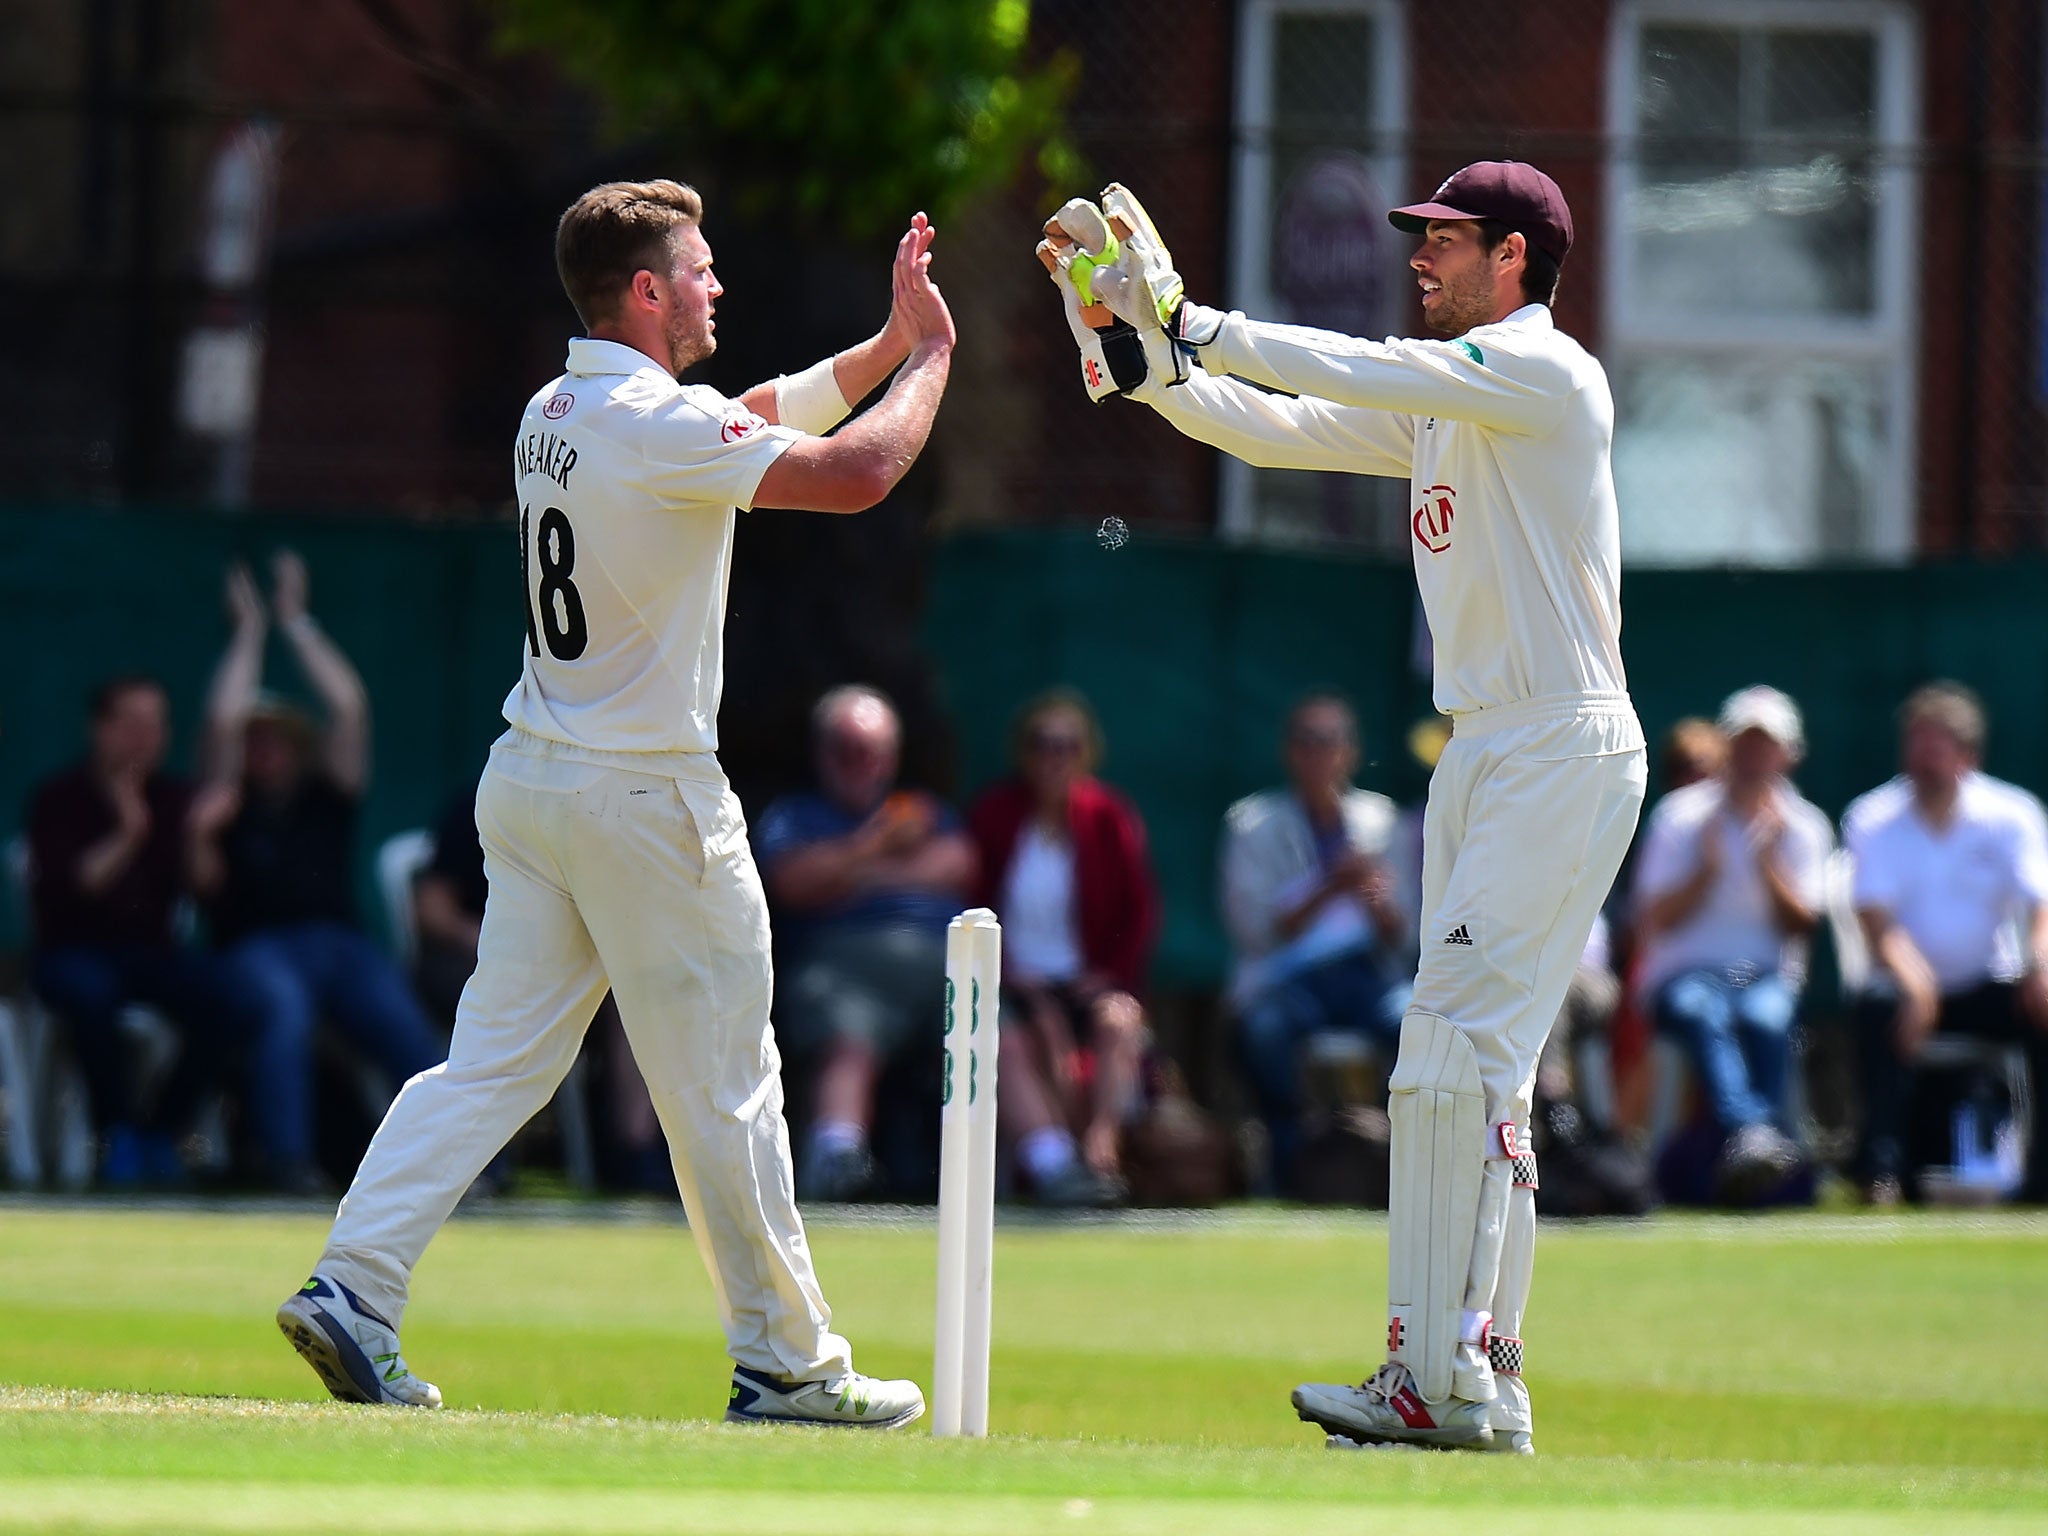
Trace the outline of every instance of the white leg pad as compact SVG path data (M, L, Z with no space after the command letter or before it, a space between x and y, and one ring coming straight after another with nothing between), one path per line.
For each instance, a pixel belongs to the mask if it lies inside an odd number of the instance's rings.
M1486 1103L1476 1052L1466 1036L1442 1016L1413 1012L1404 1021L1395 1069L1389 1084L1391 1135L1389 1314L1389 1357L1410 1367L1424 1400L1437 1403L1452 1395L1454 1358L1458 1353L1489 1164ZM1491 1286L1479 1306L1491 1301Z

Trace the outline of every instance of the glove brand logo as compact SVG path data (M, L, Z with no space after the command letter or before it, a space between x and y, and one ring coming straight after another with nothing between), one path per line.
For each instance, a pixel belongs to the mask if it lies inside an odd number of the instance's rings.
M1389 1320L1387 1346L1390 1353L1397 1351L1402 1347L1404 1336L1403 1324L1399 1318Z
M1448 485L1434 485L1425 490L1423 503L1413 513L1412 526L1415 538L1433 554L1440 554L1449 549L1456 491Z
M722 442L730 443L743 439L766 425L764 419L749 412L728 418L724 421L721 431Z
M575 403L575 396L565 393L552 396L543 406L543 415L550 420L557 420L566 415Z
M1088 387L1092 389L1099 389L1102 384L1102 374L1100 366L1092 357L1084 362L1084 370Z

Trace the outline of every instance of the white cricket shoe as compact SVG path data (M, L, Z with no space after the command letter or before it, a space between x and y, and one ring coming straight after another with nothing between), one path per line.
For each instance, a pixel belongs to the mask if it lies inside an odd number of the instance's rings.
M926 1406L920 1389L913 1381L878 1379L850 1371L833 1381L790 1382L750 1368L734 1366L725 1422L752 1424L800 1424L872 1429L893 1429L907 1425L922 1415Z
M1452 1397L1432 1406L1421 1397L1408 1366L1390 1361L1362 1385L1303 1384L1292 1391L1291 1401L1301 1419L1318 1425L1331 1435L1368 1445L1411 1445L1444 1448L1492 1449L1494 1433L1489 1420L1489 1404Z
M316 1273L299 1292L280 1305L275 1319L287 1339L316 1372L333 1397L341 1401L439 1409L443 1400L437 1387L413 1374L400 1352L396 1331L343 1284Z

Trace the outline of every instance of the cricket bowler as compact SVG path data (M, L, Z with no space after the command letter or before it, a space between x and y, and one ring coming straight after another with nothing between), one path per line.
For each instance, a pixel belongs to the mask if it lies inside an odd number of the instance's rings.
M1619 656L1619 528L1611 468L1613 402L1602 366L1554 324L1550 304L1573 237L1570 210L1554 181L1523 162L1480 162L1456 172L1429 201L1391 210L1390 222L1421 240L1410 261L1433 340L1367 340L1259 321L1189 303L1159 233L1125 188L1069 203L1048 226L1039 254L1062 291L1090 395L1129 394L1187 434L1257 466L1408 478L1412 558L1434 645L1434 703L1453 723L1425 808L1420 968L1389 1085L1392 1122L1387 1359L1362 1385L1297 1386L1294 1409L1343 1444L1410 1444L1534 1453L1521 1331L1533 1264L1536 1169L1528 1138L1536 1063L1593 922L1628 849L1645 791L1646 753Z
M889 319L869 341L733 399L677 376L713 353L718 283L695 189L661 180L593 187L563 213L556 235L557 268L587 333L569 342L564 372L532 395L512 446L524 593L524 663L478 791L477 816L489 886L476 971L461 996L448 1062L407 1082L369 1146L309 1282L278 1309L278 1324L337 1399L438 1408L442 1394L408 1367L397 1338L416 1261L478 1172L558 1087L608 986L665 1133L690 1229L712 1279L733 1366L725 1418L889 1429L913 1421L925 1406L915 1383L860 1376L823 1296L797 1209L770 1006L770 920L740 809L716 758L726 595L739 507L858 512L883 499L924 447L949 372L954 323L928 272L934 232L918 213L896 249ZM822 436L893 372L884 398L833 436Z

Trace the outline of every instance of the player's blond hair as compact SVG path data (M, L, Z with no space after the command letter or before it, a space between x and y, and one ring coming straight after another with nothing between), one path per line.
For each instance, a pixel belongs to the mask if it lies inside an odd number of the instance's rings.
M1981 757L1987 734L1986 716L1981 701L1973 690L1957 682L1941 680L1923 686L1910 694L1899 710L1899 723L1902 730L1924 721L1944 731L1973 756Z
M586 329L612 318L623 291L640 269L671 273L675 264L672 241L676 229L702 221L702 197L693 186L665 178L640 182L611 182L594 187L577 198L560 217L556 239L556 262L562 284Z

